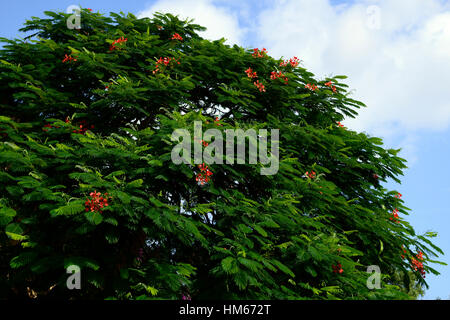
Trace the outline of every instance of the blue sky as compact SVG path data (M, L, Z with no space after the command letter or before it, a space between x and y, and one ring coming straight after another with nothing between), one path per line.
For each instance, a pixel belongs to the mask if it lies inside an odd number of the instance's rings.
M449 264L450 236L448 232L450 224L450 102L448 95L450 82L446 75L450 74L450 2L441 0L363 0L359 1L329 0L253 0L249 1L235 0L169 0L147 1L138 0L116 1L74 1L50 0L34 1L3 1L0 5L0 36L9 38L25 36L18 31L25 20L33 16L42 17L45 10L65 10L71 5L78 5L105 13L113 11L131 12L140 16L150 16L155 10L170 12L195 19L197 23L207 27L204 37L211 39L226 37L230 44L235 43L248 48L265 47L273 57L299 57L305 66L319 78L329 75L345 74L349 76L347 83L354 92L354 97L369 105L356 120L347 120L344 124L350 128L383 138L388 147L402 148L401 156L408 160L409 168L405 172L401 185L391 183L387 186L401 192L408 207L412 209L411 214L405 218L414 226L417 232L436 231L439 235L434 242L448 254L439 259ZM450 266L435 266L441 276L426 275L430 288L426 293L424 299L450 299Z

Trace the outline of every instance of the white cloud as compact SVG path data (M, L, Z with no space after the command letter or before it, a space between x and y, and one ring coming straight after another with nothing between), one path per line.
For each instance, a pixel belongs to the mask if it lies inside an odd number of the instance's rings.
M152 6L138 13L137 17L152 17L155 12L172 13L170 14L179 15L180 19L193 18L195 23L207 27L206 31L201 33L201 36L210 40L216 40L223 37L227 39L227 44L242 44L242 37L244 33L244 29L240 27L237 14L233 12L229 9L223 6L220 7L215 5L209 0L198 0L194 1L176 0L160 0L155 2Z
M419 129L434 130L447 129L450 124L450 100L447 96L449 82L446 76L450 74L450 9L448 5L436 0L413 0L403 1L395 0L359 2L342 6L334 7L326 0L287 0L278 2L272 7L260 12L256 31L260 42L275 56L298 56L303 60L306 67L320 77L332 74L344 74L349 76L347 82L355 91L354 97L367 104L368 108L362 109L357 119L348 120L347 124L352 128L384 136L388 136L406 132L413 132ZM377 11L367 9L375 4Z

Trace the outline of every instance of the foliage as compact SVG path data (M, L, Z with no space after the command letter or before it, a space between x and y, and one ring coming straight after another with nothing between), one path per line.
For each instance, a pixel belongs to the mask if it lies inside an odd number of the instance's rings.
M66 27L67 13L45 12L49 19L33 18L20 30L35 32L33 37L21 40L0 39L5 43L0 55L0 297L76 298L91 299L180 299L183 294L202 299L409 299L403 288L409 286L410 277L394 277L400 273L414 273L417 286L427 285L418 271L411 271L410 260L420 249L424 254L424 271L438 274L430 265L442 251L428 239L436 234L417 235L405 218L409 210L393 191L386 190L381 183L391 179L398 182L406 161L397 156L399 150L384 149L381 139L338 126L345 116L353 118L364 104L350 98L342 75L318 80L294 59L289 63L271 57L264 51L254 51L224 44L224 39L213 41L204 40L196 33L204 28L170 15L156 14L152 19L112 13L108 16L82 9L80 30ZM206 184L196 182L197 164L173 164L170 155L175 143L170 138L174 129L185 128L193 132L193 121L202 121L204 128L229 129L263 128L280 130L280 166L277 175L260 175L261 164L210 164L211 178ZM81 267L82 290L68 290L66 267L73 264ZM370 290L366 285L368 265L379 265L382 271L382 289ZM396 207L402 216L397 222L389 218ZM332 272L337 263L341 264L343 273ZM402 244L408 251L402 260Z

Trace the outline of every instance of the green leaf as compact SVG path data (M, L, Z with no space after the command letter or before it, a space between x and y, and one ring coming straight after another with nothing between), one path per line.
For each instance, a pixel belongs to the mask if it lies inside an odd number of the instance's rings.
M10 208L2 207L4 208L0 208L0 226L2 226L6 225L11 222L16 215L16 211L14 209Z
M239 262L250 270L254 272L258 272L262 267L262 265L257 262L246 258L240 257L238 259Z
M260 234L264 237L267 237L268 234L267 233L264 229L257 225L253 225L252 227Z
M100 224L103 220L103 217L101 213L97 211L92 211L94 212L89 211L84 213L86 218L91 224L96 225Z
M290 275L293 279L295 276L295 274L286 266L279 261L275 259L270 260L271 263L278 267L278 269L285 273L285 274Z
M6 234L7 233L21 235L23 232L23 230L21 226L17 223L12 223L8 225L7 225L5 229Z
M79 201L74 201L64 206L59 207L50 211L51 216L68 216L77 214L82 212L85 210L85 206L83 201L77 200Z
M11 268L16 269L30 264L34 261L37 256L37 252L25 252L13 258L10 262L10 264Z
M239 270L238 265L237 267L236 259L235 259L232 257L227 257L221 261L221 264L224 271L229 274L236 274Z
M131 200L130 196L126 193L121 191L119 191L116 193L118 198L123 202L121 203L128 204L129 204Z
M142 179L138 179L133 181L129 183L128 182L128 187L133 188L138 188L142 186L143 182L143 180Z
M115 244L119 242L119 235L115 232L109 232L105 234L105 237L109 244Z

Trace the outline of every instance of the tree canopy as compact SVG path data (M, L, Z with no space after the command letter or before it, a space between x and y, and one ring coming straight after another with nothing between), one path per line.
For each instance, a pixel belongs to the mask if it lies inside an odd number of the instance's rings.
M25 39L1 39L0 62L0 298L17 297L71 299L319 299L411 299L410 288L426 286L425 273L439 274L431 266L442 251L430 241L435 233L417 234L406 219L409 211L397 190L388 190L382 185L389 180L399 182L407 163L395 150L385 148L381 139L350 130L341 124L345 117L354 117L364 104L351 98L343 75L319 79L304 68L298 58L274 58L264 49L250 49L225 44L225 40L206 41L198 33L203 27L169 14L155 14L153 18L138 18L131 14L112 13L108 16L82 8L80 29L69 29L66 24L70 14L45 11L47 18L29 19L21 30L34 33ZM261 164L218 164L172 163L171 152L177 143L170 138L175 129L183 128L193 132L194 121L201 121L204 129L279 129L279 171L273 175L260 175ZM69 290L66 285L69 265L80 266L81 290ZM367 285L367 267L374 265L381 269L381 288L371 290ZM212 142L192 140L192 144L206 145Z

